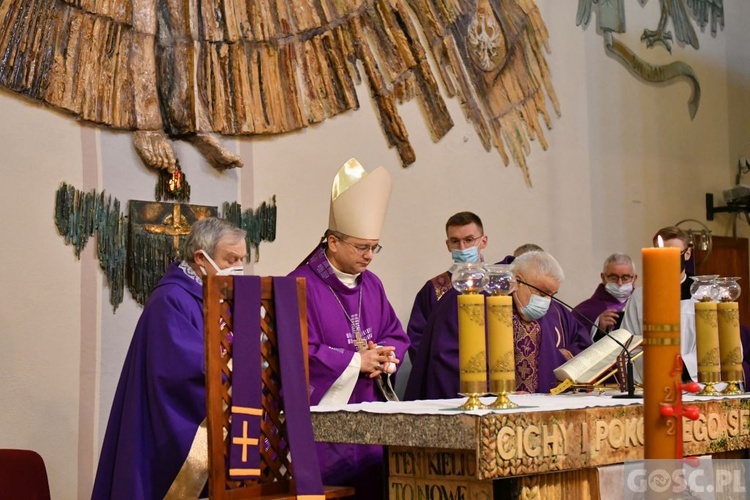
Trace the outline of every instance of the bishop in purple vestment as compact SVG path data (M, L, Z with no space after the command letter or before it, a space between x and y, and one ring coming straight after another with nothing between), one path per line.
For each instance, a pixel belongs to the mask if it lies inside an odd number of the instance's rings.
M591 330L593 340L598 340L603 334L596 327L604 331L609 331L620 327L622 315L618 312L623 311L634 288L637 278L633 261L628 255L616 253L611 255L605 260L602 272L600 276L602 280L592 296L579 304L574 309L574 313L581 323Z
M111 410L96 475L92 496L93 500L142 500L198 498L204 490L207 478L207 452L204 337L202 275L242 273L242 262L246 255L245 232L220 219L208 218L195 223L185 242L185 261L172 264L151 293L139 320L125 360Z
M321 244L289 276L306 278L310 384L310 401L312 405L359 403L385 400L378 386L378 379L385 379L395 372L409 345L409 340L386 296L382 281L366 268L380 249L379 241L391 186L389 173L381 166L368 174L356 160L352 159L341 168L334 181L328 229ZM357 498L385 498L382 446L324 443L318 443L317 448L325 485L354 486Z
M516 379L520 391L547 393L558 384L553 370L590 345L591 341L586 328L577 321L573 314L557 303L546 299L533 288L520 284L513 296ZM456 398L459 391L457 293L453 288L439 302L427 325L420 349L414 361L405 394L406 400ZM558 264L548 253L533 251L518 257L513 261L514 271L519 278L551 294L556 293L563 276Z

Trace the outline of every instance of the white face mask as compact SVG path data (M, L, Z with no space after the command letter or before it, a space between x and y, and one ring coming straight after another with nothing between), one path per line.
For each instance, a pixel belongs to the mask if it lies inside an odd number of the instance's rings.
M200 250L211 265L215 270L217 275L223 276L230 275L244 275L244 266L235 266L223 269L220 269L210 256L204 250ZM208 275L204 267L200 265L200 268L204 275Z
M622 302L629 298L632 293L633 289L633 283L627 283L620 286L616 283L608 282L605 286L605 288L608 293Z

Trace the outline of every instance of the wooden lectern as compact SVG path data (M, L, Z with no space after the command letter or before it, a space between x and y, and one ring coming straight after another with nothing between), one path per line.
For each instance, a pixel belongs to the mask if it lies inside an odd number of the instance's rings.
M232 373L232 345L227 335L233 330L232 314L234 299L233 276L214 276L206 279L204 286L204 305L209 476L208 481L210 499L271 498L275 499L296 498L294 484L294 469L290 456L283 413L283 404L280 392L280 366L277 354L278 346L272 277L261 278L261 346L263 391L260 446L258 451L261 455L260 479L250 481L235 481L228 476L228 466ZM305 367L308 374L307 345L306 297L304 279L297 278L297 289ZM355 489L343 487L325 487L325 498L353 497Z

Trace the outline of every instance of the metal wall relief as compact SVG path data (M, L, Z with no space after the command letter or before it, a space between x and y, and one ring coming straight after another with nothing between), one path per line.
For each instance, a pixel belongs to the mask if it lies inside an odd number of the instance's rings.
M217 207L189 204L131 200L128 204L128 215L121 213L119 200L94 190L85 193L63 182L56 194L55 223L66 244L73 246L76 257L80 258L80 254L90 238L96 235L96 248L98 260L110 290L110 303L115 311L123 300L126 286L137 303L142 305L171 262L182 259L181 251L183 242L193 223L206 217L219 216ZM262 241L274 242L276 231L276 204L274 196L271 203L263 202L256 210L250 209L243 211L238 203L224 203L221 216L246 230L248 247L257 263L259 256L259 246Z
M701 90L697 75L690 65L682 61L676 61L663 65L653 65L644 60L630 48L616 38L615 34L626 32L625 21L624 0L579 0L576 21L577 26L588 26L593 10L597 13L597 25L605 41L605 51L628 68L634 75L647 82L654 83L663 83L679 78L687 79L691 85L692 93L687 104L690 118L694 118L699 106ZM671 54L674 41L699 50L699 40L693 25L693 19L703 30L709 23L712 36L716 35L718 28L724 29L723 0L660 0L660 17L655 30L645 29L640 39L649 49L660 45ZM667 27L669 20L674 31L674 35ZM648 0L639 0L642 5Z

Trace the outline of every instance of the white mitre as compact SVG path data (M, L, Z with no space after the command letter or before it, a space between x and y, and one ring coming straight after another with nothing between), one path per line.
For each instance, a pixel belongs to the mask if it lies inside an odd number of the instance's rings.
M386 213L391 190L391 176L384 167L379 167L368 174L357 160L352 158L342 166L333 180L328 229L356 238L376 240L380 239Z

